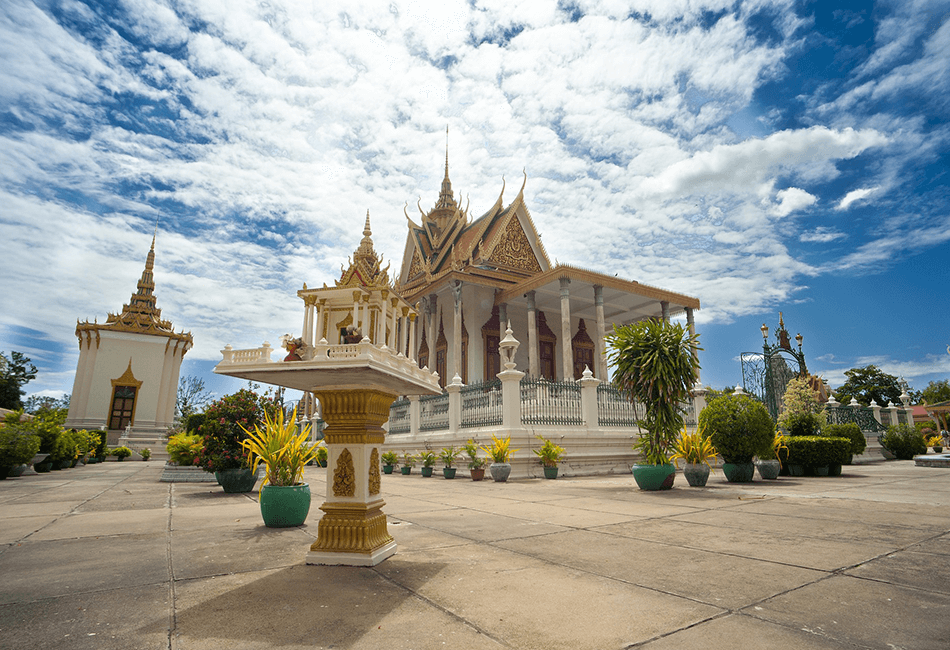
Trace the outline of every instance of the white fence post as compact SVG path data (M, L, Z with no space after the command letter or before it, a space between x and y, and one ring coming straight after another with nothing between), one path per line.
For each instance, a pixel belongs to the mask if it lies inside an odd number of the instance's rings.
M463 386L461 378L457 373L453 378L452 382L445 387L448 394L448 424L450 433L456 433L460 430L461 414L461 403L460 392Z
M598 418L597 395L597 388L602 381L592 376L594 375L586 365L582 377L579 381L581 389L581 403L582 415L585 426L591 429L596 429L599 425Z
M412 395L408 397L409 401L410 435L418 435L420 431L421 412L420 411L420 395Z

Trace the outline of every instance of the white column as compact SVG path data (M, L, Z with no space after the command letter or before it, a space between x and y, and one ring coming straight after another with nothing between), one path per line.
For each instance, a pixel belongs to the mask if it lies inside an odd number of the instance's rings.
M595 361L596 368L593 370L596 377L606 381L607 376L605 354L605 320L603 298L603 287L599 285L594 285L594 291L596 318Z
M689 307L685 308L687 320L687 325L690 336L695 336L695 326L693 313L693 309ZM700 369L697 364L695 372L696 377L695 384L701 385ZM694 344L692 347L692 355L694 360L698 360L698 352Z
M461 305L462 301L461 292L462 285L461 281L456 280L452 285L452 289L454 300L453 337L453 369L454 367L453 377L458 376L460 377L462 373L461 362L461 350L462 346L461 335Z
M313 339L315 343L320 341L323 337L323 331L324 327L323 325L326 307L325 308L326 299L320 299L318 308L316 326Z
M585 426L589 429L597 429L599 426L598 420L597 397L597 387L602 383L600 379L594 378L592 372L587 367L579 381L581 388L581 395L582 413Z
M387 341L387 345L395 350L399 344L399 338L397 330L397 326L399 317L398 302L397 298L391 298L392 313L392 317L391 321L390 334Z
M80 352L75 375L66 425L70 427L80 419L85 409L85 405L81 403L83 388L83 379L89 359L88 346L88 339L86 331L79 334L79 344Z
M564 380L573 379L573 362L571 334L570 296L569 287L570 279L562 277L560 281L561 330L562 346L562 377Z
M416 322L417 314L414 312L409 315L409 335L408 354L410 361L415 362L417 355L416 330Z
M660 301L661 309L661 317L664 322L669 322L670 318L669 301Z
M535 297L535 291L530 291L525 294L527 299L528 319L528 341L529 363L529 375L533 377L539 377L538 340L537 321ZM500 323L500 328L506 327L507 323Z
M164 415L167 410L168 406L172 406L172 412L174 412L174 407L177 400L177 386L175 392L169 391L169 385L172 381L172 375L174 364L174 357L175 351L180 342L168 339L166 344L166 348L163 356L162 369L159 380L158 393L155 410L154 423L157 426L159 420L163 419ZM144 419L136 418L135 425L140 426L146 425Z
M363 337L369 337L372 342L373 337L370 328L371 324L370 313L370 301L371 295L363 295L362 322L362 333Z
M401 330L400 335L401 339L400 344L400 349L408 358L412 358L411 346L410 344L412 340L410 335L409 328L410 323L408 315L409 309L408 307L402 307Z
M436 355L435 348L438 335L438 299L436 294L430 294L429 301L429 322L428 324L429 330L427 334L427 341L429 348L429 369L435 368L435 357Z
M458 432L460 428L461 416L461 404L460 391L463 386L460 376L457 373L453 378L452 382L445 387L448 394L449 406L448 417L449 415L449 432L454 434Z
M304 314L301 332L301 337L304 343L309 345L311 342L311 335L313 322L312 321L312 306L306 296L304 299Z
M389 316L388 290L381 290L380 306L375 332L374 342L378 345L382 346L386 341L385 329Z
M353 311L352 318L353 322L352 324L354 328L359 328L359 308L361 297L361 291L353 291Z

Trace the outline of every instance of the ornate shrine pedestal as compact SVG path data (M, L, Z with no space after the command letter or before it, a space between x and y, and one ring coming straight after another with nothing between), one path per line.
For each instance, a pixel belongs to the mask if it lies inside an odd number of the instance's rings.
M361 343L331 346L322 341L312 348L312 357L301 361L269 362L257 357L227 350L223 361L214 369L216 373L312 392L320 400L326 425L324 432L328 450L326 502L319 508L325 513L318 525L318 539L312 545L306 559L307 564L374 566L395 553L397 544L388 533L380 477L380 448L386 435L381 425L388 419L390 406L398 395L433 394L440 392L437 375L419 369L414 363L384 347L380 349L365 339Z

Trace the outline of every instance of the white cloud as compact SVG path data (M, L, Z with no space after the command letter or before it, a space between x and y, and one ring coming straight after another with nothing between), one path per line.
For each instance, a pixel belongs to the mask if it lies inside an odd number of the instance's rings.
M846 239L848 234L826 227L816 227L814 230L803 232L799 235L799 241L807 243L826 243L840 239Z
M881 188L878 187L873 187L869 188L863 188L850 191L843 197L836 207L837 210L847 210L852 204L862 201L876 192Z
M785 217L793 212L812 205L817 202L817 197L799 188L791 187L784 190L780 190L775 194L779 202L771 207L771 212L777 216L781 217Z

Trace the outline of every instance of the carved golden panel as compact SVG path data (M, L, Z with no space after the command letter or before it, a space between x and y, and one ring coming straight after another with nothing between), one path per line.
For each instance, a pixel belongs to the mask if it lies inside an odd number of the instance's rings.
M380 458L378 448L373 447L370 458L369 477L369 495L379 495L381 488L380 463Z
M325 513L318 523L318 539L310 547L311 551L358 553L369 554L391 542L393 538L388 533L386 516L381 511L383 503L378 503L369 508L360 504L325 503L320 509Z
M341 453L337 460L334 472L333 491L334 495L338 497L354 497L356 484L355 477L355 471L352 454L348 449L344 449Z
M512 215L498 243L495 247L490 257L490 262L502 266L533 272L538 272L542 270L528 239L517 218Z

